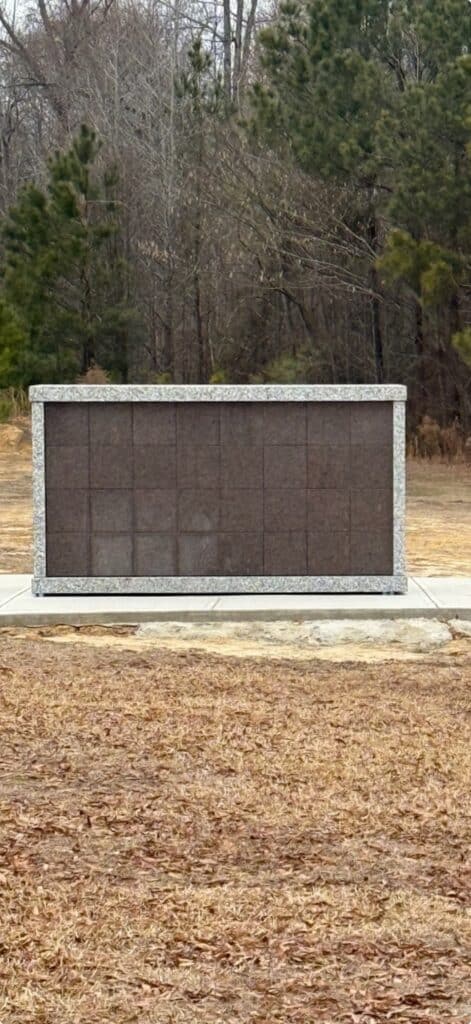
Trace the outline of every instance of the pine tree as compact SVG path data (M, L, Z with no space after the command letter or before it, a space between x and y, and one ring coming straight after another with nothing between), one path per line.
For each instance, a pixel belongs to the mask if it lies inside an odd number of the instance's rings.
M188 51L186 67L176 83L176 92L179 102L179 114L182 120L182 138L186 129L185 148L191 159L188 165L183 189L185 226L184 233L187 238L187 263L191 270L193 299L192 310L194 325L195 347L194 359L188 359L191 366L189 373L190 379L200 383L208 381L211 374L211 354L203 305L203 282L204 250L206 242L207 179L207 165L211 160L215 121L224 117L227 106L220 76L215 72L211 56L204 48L201 38L197 37Z
M253 88L253 129L274 146L286 150L309 175L348 187L352 200L352 217L360 224L375 259L370 270L373 331L377 380L382 376L382 344L378 297L381 287L378 271L387 279L406 282L415 295L417 306L416 348L421 359L423 344L422 304L449 304L451 334L461 331L460 290L469 271L470 179L466 143L469 138L469 53L471 49L471 20L468 0L313 0L304 3L288 0L282 6L276 23L260 35L264 79ZM391 232L386 257L380 264L383 234Z
M378 128L385 108L390 106L394 86L377 57L387 17L387 3L376 0L314 0L306 5L289 0L282 7L278 23L261 34L262 60L268 83L256 85L253 92L254 120L256 129L274 145L284 145L304 171L313 176L351 189L352 199L351 224L362 223L365 237L372 256L368 273L371 292L372 334L376 379L379 383L385 374L380 313L380 285L374 260L379 250L378 208L381 194L382 153L378 145Z
M0 381L4 387L22 387L27 382L34 378L33 369L30 358L31 354L28 348L26 332L21 323L16 313L4 298L0 296Z
M471 278L471 162L468 147L470 136L467 114L471 103L471 54L460 55L441 69L433 80L412 86L399 100L395 121L402 131L395 131L391 119L386 120L384 144L393 173L394 193L387 212L393 225L382 264L384 272L394 280L405 280L425 309L447 310L448 339L462 330L461 309L462 293Z
M405 284L414 297L416 314L416 380L414 386L420 406L426 409L431 382L436 380L441 394L446 394L448 375L457 415L461 405L459 382L463 376L452 350L453 344L463 363L469 362L462 313L471 276L471 168L470 164L471 18L467 0L443 0L439 3L430 1L408 9L406 3L396 4L395 38L415 39L415 55L405 48L409 61L407 87L399 90L393 116L384 116L382 142L393 185L392 197L388 205L389 234L379 267L387 281Z
M21 328L23 343L12 344L12 328L0 323L0 363L3 381L27 384L38 381L72 381L96 362L111 370L118 378L125 379L127 368L126 337L130 314L124 294L126 267L118 252L119 224L119 205L115 199L116 173L94 169L100 147L94 133L84 126L69 151L57 154L49 163L49 183L44 191L34 184L27 185L8 215L4 228L4 269L3 300L14 315L14 323Z

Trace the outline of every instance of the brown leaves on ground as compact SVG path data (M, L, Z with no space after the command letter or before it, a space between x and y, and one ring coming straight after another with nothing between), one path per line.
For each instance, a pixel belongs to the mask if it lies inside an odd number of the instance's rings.
M420 1024L466 1024L471 1020L469 887L470 661L371 666L231 661L205 655L97 650L5 638L0 640L1 799L0 896L0 1021L5 1024L95 1024L106 1022L301 1024Z

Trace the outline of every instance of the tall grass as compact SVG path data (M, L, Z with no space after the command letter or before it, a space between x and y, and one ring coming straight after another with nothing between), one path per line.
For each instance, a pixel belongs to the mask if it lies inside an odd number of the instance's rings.
M20 388L9 387L9 388L0 389L0 422L6 422L20 415L27 415L29 411L29 403L27 391Z

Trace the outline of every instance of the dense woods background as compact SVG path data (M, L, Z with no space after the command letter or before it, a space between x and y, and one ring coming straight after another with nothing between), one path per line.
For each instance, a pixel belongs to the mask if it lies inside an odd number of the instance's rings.
M26 387L30 382L74 380L99 365L115 381L166 382L306 381L323 383L399 381L409 385L411 426L427 412L444 426L458 417L465 431L471 430L471 21L469 0L294 0L268 7L262 0L56 0L36 0L28 7L0 9L0 185L2 286L0 297L0 386Z

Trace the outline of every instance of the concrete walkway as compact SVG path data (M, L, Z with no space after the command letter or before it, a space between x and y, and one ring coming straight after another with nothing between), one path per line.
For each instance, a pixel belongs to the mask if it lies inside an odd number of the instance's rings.
M158 596L58 596L34 597L31 593L31 577L26 575L0 575L0 626L29 626L51 624L135 623L146 621L217 621L280 620L428 618L450 619L454 618L471 619L471 577L410 577L408 594L402 595L228 595Z

